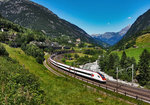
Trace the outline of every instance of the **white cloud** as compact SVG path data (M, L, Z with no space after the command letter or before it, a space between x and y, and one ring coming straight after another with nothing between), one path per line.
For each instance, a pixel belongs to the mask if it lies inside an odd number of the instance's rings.
M128 19L132 19L132 17L128 17Z

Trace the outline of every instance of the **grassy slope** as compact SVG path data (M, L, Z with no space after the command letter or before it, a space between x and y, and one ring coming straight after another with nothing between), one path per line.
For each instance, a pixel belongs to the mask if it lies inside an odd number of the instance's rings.
M83 85L82 85L78 82L76 80L68 79L62 77L58 77L50 73L44 66L37 63L34 58L26 55L24 53L21 49L17 48L10 48L9 46L5 45L5 47L9 53L11 57L18 60L20 64L25 66L25 68L29 70L32 73L39 77L41 85L41 88L44 89L47 94L47 100L48 104L55 105L55 104L68 105L88 105L92 105L101 104L95 100L97 100L97 98L102 98L103 102L102 105L114 105L118 104L122 105L123 103L124 105L127 104L115 98L109 97L105 95L101 95L95 92L89 91L88 92L87 88L83 88Z
M150 52L150 34L145 34L137 38L136 42L136 46L139 48L130 48L125 50L127 55L127 56L131 57L135 57L136 61L138 62L139 61L139 57L145 48L146 49ZM117 52L117 51L112 52L114 53L118 53L118 54L121 58L122 52L122 51Z
M73 59L74 60L66 60L66 64L72 66L72 63L76 61L76 57L75 59L74 56L76 54L78 54L80 58L81 57L87 56L91 57L93 56L81 53L71 53L71 55Z
M39 85L38 79L34 77L35 76L24 69L24 68L19 65L16 61L6 57L0 56L0 105L11 105L9 104L18 105L23 105L27 104L27 105L31 104L35 104L38 105L42 104L44 100L42 100L43 95L46 95L40 93L41 89L40 90L38 83ZM23 81L20 79L21 77L23 80ZM32 83L32 85L28 84L31 83Z

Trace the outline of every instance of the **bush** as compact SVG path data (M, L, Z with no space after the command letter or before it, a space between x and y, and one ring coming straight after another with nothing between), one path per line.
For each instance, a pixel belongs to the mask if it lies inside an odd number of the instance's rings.
M83 57L79 57L76 62L76 64L81 65L88 63L93 62L97 60L97 57L90 57L86 55Z
M64 54L65 58L71 60L69 59L73 56L70 54L65 54L65 56Z
M26 45L24 43L21 47L23 51L24 50L26 54L30 55L36 58L36 61L41 64L43 63L44 59L44 54L43 50L42 50L38 47L36 45L30 44Z
M9 54L6 50L2 44L0 44L0 56L9 56Z
M63 58L62 61L64 64L66 62L65 58Z
M77 46L80 48L84 47L86 45L82 42Z
M36 61L41 64L43 63L44 59L42 56L38 56L37 58L36 56Z
M150 88L150 82L149 80L146 84L146 86L149 90Z
M78 59L76 58L79 58L79 56L80 55L76 54L75 53L74 58Z
M6 37L9 35L5 32L0 32L0 41L2 42L6 41Z
M96 50L92 49L88 49L84 51L84 54L92 55L101 54L103 53L103 50Z
M0 57L0 92L0 105L8 104L9 105L21 105L19 104L28 105L39 105L44 104L45 98L45 93L40 87L39 79L33 74L32 74L27 70L24 69L24 67L20 66L19 63L15 62L12 62L10 58L9 60L4 57Z

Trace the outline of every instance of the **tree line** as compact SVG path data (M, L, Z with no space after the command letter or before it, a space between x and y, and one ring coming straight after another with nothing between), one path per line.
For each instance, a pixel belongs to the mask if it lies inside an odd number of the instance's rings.
M137 75L137 79L140 85L141 84L143 86L147 86L145 87L150 88L150 53L145 49L140 56L140 61L139 59L138 67L139 75Z
M44 53L45 49L47 52L48 50L44 48L40 48L40 47L34 44L34 45L29 43L32 41L36 41L43 42L47 39L45 38L50 39L46 37L48 36L46 36L41 32L35 31L28 29L22 27L7 20L3 18L0 18L0 28L4 29L4 32L0 32L0 42L2 42L8 44L12 47L21 47L21 48L25 53L34 57L35 57L38 63L43 63L44 57Z
M103 55L102 54L99 60L99 63L101 70L114 77L115 79L116 77L116 67L120 68L118 69L123 69L127 68L133 64L134 64L134 65L136 69L136 62L134 58L132 57L127 57L126 52L125 54L125 50L122 55L121 60L119 57L116 53L107 54L107 53ZM128 77L131 76L131 72L132 74L131 70L125 71L127 70L123 71L120 73L119 74L119 78L124 80L131 81L131 78Z
M91 57L87 55L85 55L81 57L76 53L75 52L74 56L69 53L70 54L64 54L64 59L63 57L61 61L64 63L66 63L66 60L74 60L74 62L71 62L71 66L75 66L78 67L79 65L83 65L87 63L94 62L97 60L98 56L91 56Z
M145 49L140 56L140 59L137 65L136 61L134 57L129 57L127 56L125 51L124 50L120 59L119 56L115 53L107 54L107 53L103 55L102 54L99 60L99 64L101 69L101 71L103 71L112 76L115 78L116 78L116 67L118 67L120 69L124 69L124 71L120 72L119 75L119 79L128 80L126 81L131 81L132 74L132 70L130 69L126 70L129 66L130 68L133 63L134 65L134 79L136 79L140 85L149 87L150 85L150 53Z

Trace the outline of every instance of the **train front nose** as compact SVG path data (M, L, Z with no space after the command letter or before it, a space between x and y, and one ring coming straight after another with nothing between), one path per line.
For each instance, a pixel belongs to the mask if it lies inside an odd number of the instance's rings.
M105 80L103 81L106 81L106 78L105 77L101 79Z

